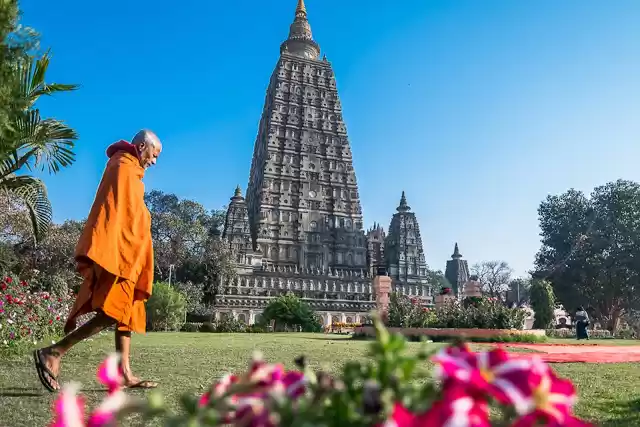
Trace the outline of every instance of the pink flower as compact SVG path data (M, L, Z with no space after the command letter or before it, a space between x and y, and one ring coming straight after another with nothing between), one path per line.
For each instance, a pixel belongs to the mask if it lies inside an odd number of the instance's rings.
M64 387L54 405L55 417L49 427L104 427L108 426L113 422L118 411L126 405L127 401L127 396L122 392L117 392L109 395L94 412L90 414L87 419L85 415L84 399L77 394L80 385L73 383Z
M522 416L515 422L514 426L521 427L532 427L538 425L541 419L548 426L589 426L592 425L576 418L572 415L572 409L576 401L575 389L571 381L557 377L555 373L540 361L534 361L536 368L529 371L527 375L521 375L513 379L512 383L519 391L513 395L519 397L513 403L517 413Z
M106 360L102 362L98 369L97 378L99 382L107 387L110 395L119 390L124 382L124 378L120 364L120 354L114 353L109 356Z
M240 376L228 375L213 385L211 390L201 397L199 403L201 407L210 404L223 408L224 415L223 419L227 423L234 423L248 427L270 427L276 424L269 410L269 406L273 398L284 397L295 399L302 395L305 390L305 379L303 373L295 371L285 371L282 365L278 364L274 365L268 364L254 356L248 372ZM214 402L222 397L226 396L223 402ZM235 387L239 392L229 395Z
M14 280L10 277L5 277L4 282L7 284L11 284L13 281Z
M461 385L469 389L470 393L481 395L488 394L504 404L511 404L521 399L517 389L513 383L514 379L527 375L534 365L530 359L511 359L506 351L498 348L487 352L474 353L466 346L449 347L442 350L434 357L434 361L438 364L436 368L436 377L442 379L446 384Z
M385 422L381 427L490 427L489 418L489 410L487 402L483 400L478 400L473 397L468 395L462 387L454 387L445 391L442 399L434 403L430 409L421 414L413 414L400 404L396 404L390 419Z

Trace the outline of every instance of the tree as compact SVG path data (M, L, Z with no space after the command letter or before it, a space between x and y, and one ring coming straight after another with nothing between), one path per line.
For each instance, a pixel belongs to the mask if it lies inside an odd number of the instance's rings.
M472 266L472 274L476 275L482 286L482 291L492 297L499 298L504 301L506 300L505 292L509 289L509 284L511 281L511 275L513 271L505 261L485 261Z
M508 289L506 295L506 303L510 306L514 304L519 306L528 302L530 298L531 278L527 277L528 278L516 278L511 280L508 285Z
M46 170L50 173L56 173L62 168L71 165L75 159L73 150L74 142L78 137L75 131L57 119L42 119L39 110L35 105L41 96L76 90L77 85L46 83L46 76L51 56L47 53L41 57L29 57L15 65L15 89L24 107L11 112L8 126L0 135L0 189L14 194L23 201L28 210L36 242L41 240L51 224L52 210L44 181L29 174L18 174L22 171Z
M179 331L185 322L187 304L184 295L165 282L158 282L154 284L153 294L146 305L147 321L152 331Z
M277 297L270 302L264 310L262 314L262 321L266 324L275 320L275 330L283 330L292 327L301 327L304 332L317 332L321 330L322 326L320 319L307 303L292 293L288 293Z
M436 292L438 292L443 288L450 288L452 287L448 280L445 277L441 270L435 270L427 269L427 280L432 289Z
M10 127L10 117L26 105L19 95L17 82L18 77L15 71L19 64L28 58L29 53L37 50L39 41L38 34L31 28L20 25L19 21L20 13L17 0L2 0L0 4L0 138Z
M169 271L172 265L176 282L190 282L203 286L205 304L212 304L219 293L223 291L224 284L230 280L234 280L236 273L233 254L220 238L226 212L222 210L207 211L202 205L194 201L181 199L173 194L167 194L160 191L153 191L145 195L145 201L151 213L152 221L152 236L154 243L154 252L157 276L164 280L169 280Z
M533 327L537 329L548 329L553 323L554 319L555 301L555 297L552 286L548 281L542 280L534 280L531 286L530 292L531 306L535 314L535 318Z
M34 242L27 209L21 201L10 194L0 192L0 269L12 272L29 281L32 286L47 290L61 286L73 288L78 287L81 279L75 272L74 252L85 221L77 221L69 220L62 224L52 224L45 238L37 244ZM66 289L57 289L63 291Z
M631 181L619 180L594 189L589 198L579 191L571 189L560 195L547 197L541 204L538 211L542 238L542 246L537 255L535 277L549 279L559 300L570 312L583 304L595 319L607 324L608 329L615 331L622 315L640 305L640 294L638 286L640 275L640 184Z

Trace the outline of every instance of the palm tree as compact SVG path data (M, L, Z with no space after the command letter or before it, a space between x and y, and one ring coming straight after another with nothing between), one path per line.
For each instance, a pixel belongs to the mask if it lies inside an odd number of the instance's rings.
M35 105L40 96L75 90L79 85L46 83L45 77L51 57L49 51L40 58L30 57L16 65L17 81L20 99L26 107L13 114L10 120L10 127L0 134L0 191L6 191L19 198L23 201L29 213L36 243L43 238L52 220L52 209L44 182L28 173L38 170L42 171L46 170L51 174L57 173L61 168L69 166L75 161L74 142L78 137L75 131L60 121L52 118L43 119Z

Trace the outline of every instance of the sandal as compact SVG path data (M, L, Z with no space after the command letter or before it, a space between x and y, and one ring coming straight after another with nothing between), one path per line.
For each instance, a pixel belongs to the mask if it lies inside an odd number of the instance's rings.
M50 392L54 392L58 391L58 388L54 387L53 383L55 382L57 386L57 378L46 365L42 354L42 350L34 350L33 354L35 367L38 374L39 379L42 385Z
M142 380L134 384L124 387L127 388L132 389L136 388L143 389L153 389L158 387L158 383L153 381L146 380Z

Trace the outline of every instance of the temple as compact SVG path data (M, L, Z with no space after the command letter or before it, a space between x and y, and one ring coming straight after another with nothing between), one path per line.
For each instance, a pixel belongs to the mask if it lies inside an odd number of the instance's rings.
M469 269L467 261L463 259L462 255L460 253L459 248L457 243L455 243L453 255L451 255L451 259L446 262L445 277L452 287L453 294L457 296L461 296L465 286L470 279Z
M365 234L357 180L352 160L352 153L331 63L324 56L320 60L320 47L313 38L304 1L298 0L288 38L280 45L280 55L270 79L255 142L246 199L238 186L230 202L222 236L236 255L238 277L231 283L225 283L216 302L216 315L229 313L238 319L252 324L272 297L291 291L304 299L323 317L325 324L337 321L360 322L376 306L371 284L373 275L386 270L392 278L394 290L421 299L426 306L432 304L432 292L428 282L427 267L417 220L407 203L404 191L387 233L377 224Z

